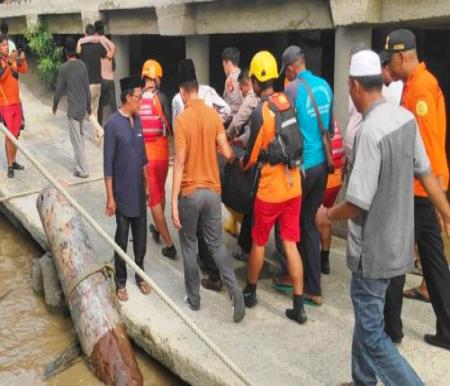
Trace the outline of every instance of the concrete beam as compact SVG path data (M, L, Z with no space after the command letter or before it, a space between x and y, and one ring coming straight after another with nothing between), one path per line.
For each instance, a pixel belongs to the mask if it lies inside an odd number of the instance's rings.
M156 7L156 13L158 22L159 34L172 36L183 35L190 35L195 33L195 21L191 7L185 4L180 4L178 5L162 6Z
M158 23L155 10L154 8L145 8L147 9L131 10L120 10L104 12L108 22L109 33L116 35L151 34L158 34Z
M193 36L186 36L186 58L191 58L195 64L197 77L200 84L209 84L209 35L205 35L199 36L195 35Z
M49 14L66 14L81 12L82 9L86 7L92 7L92 3L98 3L99 0L63 0L65 1L57 0L35 0L31 1L24 1L7 4L0 4L0 15L3 17L10 17L21 16L29 14L38 14L42 15Z
M381 20L381 5L387 1L377 0L330 0L330 7L335 27L349 25L368 24L379 23Z
M372 27L348 28L340 27L336 29L335 38L335 53L334 76L334 115L344 132L348 124L349 112L349 107L348 103L349 99L348 82L349 56L354 45L360 42L364 42L369 49L371 47L372 33Z
M83 34L82 22L81 13L72 13L70 14L47 14L40 16L41 21L46 24L49 32L56 34Z
M388 23L412 21L420 21L420 24L430 24L434 22L450 22L450 1L446 0L416 0L412 3L407 0L402 0L390 1L384 0L381 9L381 21L384 23Z
M197 34L230 33L244 33L297 30L318 29L329 29L334 28L327 0L312 0L308 1L286 0L273 1L269 0L239 1L224 0L216 2L207 3L195 6L195 26Z

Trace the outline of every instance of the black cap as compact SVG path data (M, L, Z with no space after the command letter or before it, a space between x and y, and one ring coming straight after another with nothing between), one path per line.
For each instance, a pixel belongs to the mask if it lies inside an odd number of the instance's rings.
M381 65L384 66L388 63L392 55L393 54L385 50L384 50L379 53L380 61Z
M123 92L134 89L135 88L142 87L143 85L142 80L140 75L132 75L134 76L127 77L120 79L120 84L121 92Z
M298 60L304 57L304 52L302 48L298 46L294 45L292 45L285 49L283 53L282 58L282 66L279 73L282 74L287 66L288 66L294 63Z
M413 32L409 30L405 29L400 29L392 32L387 36L385 44L384 50L390 53L392 53L409 50L416 49L416 38Z
M178 67L178 84L181 84L191 82L196 82L197 80L195 68L195 66L192 60L193 59L184 59L179 62Z
M68 55L75 54L76 52L76 43L73 37L69 37L67 38L66 38L64 46L65 52Z

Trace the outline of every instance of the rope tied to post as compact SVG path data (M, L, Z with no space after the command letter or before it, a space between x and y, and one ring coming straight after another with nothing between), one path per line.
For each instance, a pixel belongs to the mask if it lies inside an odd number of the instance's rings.
M8 130L1 122L0 125L0 130L37 169L43 175L80 215L101 237L108 245L112 247L119 257L123 259L129 267L143 279L151 287L153 291L185 324L224 364L230 371L246 385L250 386L252 383L234 362L224 353L220 349L174 302L134 261L119 246L104 230L96 221L68 192L43 166L30 152L27 148L22 145Z
M70 282L67 289L67 300L68 302L73 293L78 286L85 280L98 273L102 273L106 279L114 276L115 270L111 263L106 262L100 265L92 265L82 270L75 279Z

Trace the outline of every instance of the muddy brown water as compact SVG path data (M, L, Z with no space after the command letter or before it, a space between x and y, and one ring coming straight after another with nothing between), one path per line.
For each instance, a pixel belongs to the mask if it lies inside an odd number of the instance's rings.
M32 260L41 256L42 252L36 244L14 228L4 217L0 215L0 386L91 386L104 385L89 370L84 361L80 360L68 369L48 380L43 380L42 375L47 364L55 358L75 341L75 336L71 319L49 314L42 298L34 294L31 287L31 274ZM186 386L184 382L139 349L135 348L138 363L144 378L144 386Z

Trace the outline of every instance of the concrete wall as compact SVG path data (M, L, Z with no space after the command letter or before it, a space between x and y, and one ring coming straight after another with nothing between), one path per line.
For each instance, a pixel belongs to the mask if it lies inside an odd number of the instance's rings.
M213 2L196 6L195 17L195 31L200 34L209 33L241 33L280 31L334 28L327 0L300 1L296 0L280 0L276 1L268 0L240 1L228 0Z
M61 34L83 34L83 29L82 18L80 13L74 13L70 14L47 14L40 16L40 21L47 25L48 29L54 33Z
M9 34L13 35L23 33L27 28L27 21L25 16L21 16L17 17L5 18L5 21L8 23L9 27Z
M122 10L107 12L103 14L108 26L108 32L111 34L130 35L135 34L159 34L158 23L155 9L149 8L134 10Z

